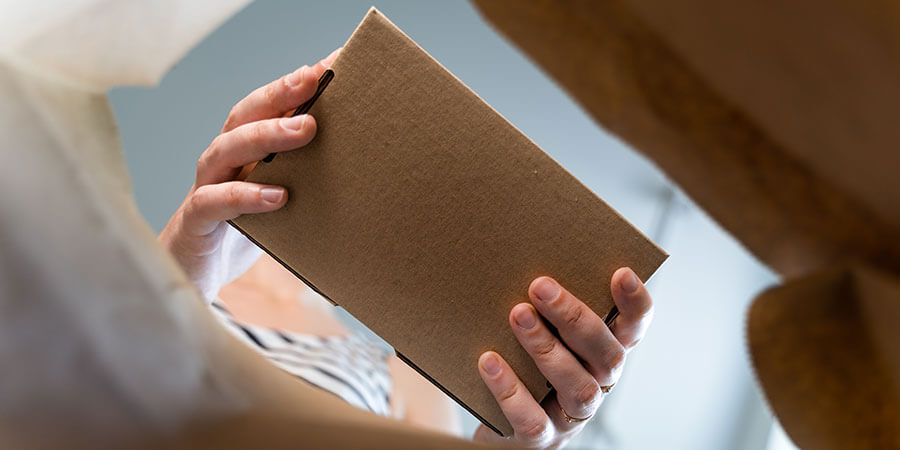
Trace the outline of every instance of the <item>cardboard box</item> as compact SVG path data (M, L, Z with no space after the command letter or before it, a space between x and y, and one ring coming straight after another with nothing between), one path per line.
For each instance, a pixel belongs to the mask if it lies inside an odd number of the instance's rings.
M783 277L785 286L765 293L753 303L747 330L756 371L777 419L800 448L900 448L897 423L900 416L900 361L895 350L900 249L900 186L895 175L900 164L900 127L893 125L900 112L900 10L895 2L789 2L681 1L473 0L483 16L558 82L601 124L650 158L697 203L759 259Z
M334 77L310 110L318 122L318 135L311 144L257 165L247 180L288 187L290 201L279 212L239 217L231 223L334 304L340 305L395 347L400 357L495 431L508 436L513 431L477 372L478 355L490 349L504 356L537 400L546 396L551 388L511 332L507 318L513 305L526 300L529 283L541 274L554 277L602 316L611 310L610 277L617 268L628 265L645 281L668 256L658 248L373 8L365 17L332 66Z
M900 113L900 13L893 2L870 5L843 1L766 3L760 2L660 1L560 1L472 0L485 18L571 94L600 124L655 162L681 189L760 260L785 277L793 277L856 259L900 272L900 187L894 174L900 165L900 127L889 125Z
M877 449L900 448L900 434L896 425L900 422L900 352L896 351L900 335L900 276L859 263L834 267L792 280L763 292L752 304L747 321L747 342L758 379L768 403L778 414L779 421L798 448L835 449ZM848 395L848 386L852 386L852 395Z

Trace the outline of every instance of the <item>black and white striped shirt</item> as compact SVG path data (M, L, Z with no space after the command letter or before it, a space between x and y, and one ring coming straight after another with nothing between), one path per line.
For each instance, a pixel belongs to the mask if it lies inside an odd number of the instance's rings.
M390 398L392 390L392 383L387 362L391 354L389 350L359 335L322 337L270 329L242 323L232 316L221 301L217 299L211 303L212 312L230 332L259 352L275 365L291 374L338 396L353 406L385 416L391 416Z

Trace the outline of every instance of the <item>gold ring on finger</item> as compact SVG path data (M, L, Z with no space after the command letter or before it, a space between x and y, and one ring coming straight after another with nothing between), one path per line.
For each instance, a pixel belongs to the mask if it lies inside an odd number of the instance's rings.
M587 417L583 418L579 418L570 416L560 404L560 409L563 415L566 422L569 423L577 423L586 421L590 419L593 415L593 414Z

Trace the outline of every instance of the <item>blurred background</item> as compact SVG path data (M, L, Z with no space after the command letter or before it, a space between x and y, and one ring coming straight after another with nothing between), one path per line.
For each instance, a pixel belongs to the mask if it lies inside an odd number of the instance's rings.
M596 417L571 448L667 449L791 449L765 404L753 375L745 342L745 311L752 297L778 280L686 198L649 162L600 127L554 83L485 23L469 3L461 0L445 1L381 0L374 5L484 99L607 202L672 255L648 284L656 302L655 320L642 344L630 354L625 374ZM374 0L308 1L258 0L230 20L187 55L156 88L118 88L110 96L118 122L139 208L158 233L192 185L196 160L219 131L230 107L250 91L302 65L314 63L344 43ZM468 437L478 422L460 408ZM344 313L350 326L361 327Z

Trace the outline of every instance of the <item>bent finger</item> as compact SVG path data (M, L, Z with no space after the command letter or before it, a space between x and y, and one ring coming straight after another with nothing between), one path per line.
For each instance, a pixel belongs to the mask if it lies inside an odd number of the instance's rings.
M628 268L620 268L613 275L611 282L611 289L614 301L619 311L619 315L614 321L610 328L620 343L628 350L634 347L643 337L652 320L653 312L652 298L646 288L633 271Z
M556 428L563 431L561 434L564 441L566 435L573 436L577 434L593 416L578 417L573 420L574 415L561 407L557 395L548 395L542 403L542 405Z
M197 162L196 184L200 186L225 182L235 179L243 166L260 160L271 153L293 150L306 145L314 138L316 131L316 123L314 117L307 115L301 115L293 117L263 120L243 125L216 137Z
M511 368L498 354L492 351L487 351L480 356L478 365L480 374L486 385L493 395L505 416L514 430L516 440L532 445L538 446L551 440L553 436L553 429L549 417Z
M601 387L576 357L550 330L540 319L532 306L524 303L515 306L510 313L510 323L515 336L534 361L538 368L556 390L559 402L571 417L588 417L593 415L599 405Z
M220 184L200 186L190 195L184 211L183 224L185 232L197 237L208 235L217 229L221 222L233 219L244 214L270 212L280 208L287 202L287 192L283 187L257 184L245 182L229 182Z
M302 66L293 72L256 89L235 105L230 112L221 131L226 132L244 124L260 120L281 117L312 97L315 92L319 78L330 65L340 52L340 47L318 63L312 66Z
M625 350L606 325L601 317L552 278L548 277L539 277L533 281L529 288L529 295L538 311L557 329L563 341L584 363L588 370L601 385L606 386L615 383L619 376L625 359Z

